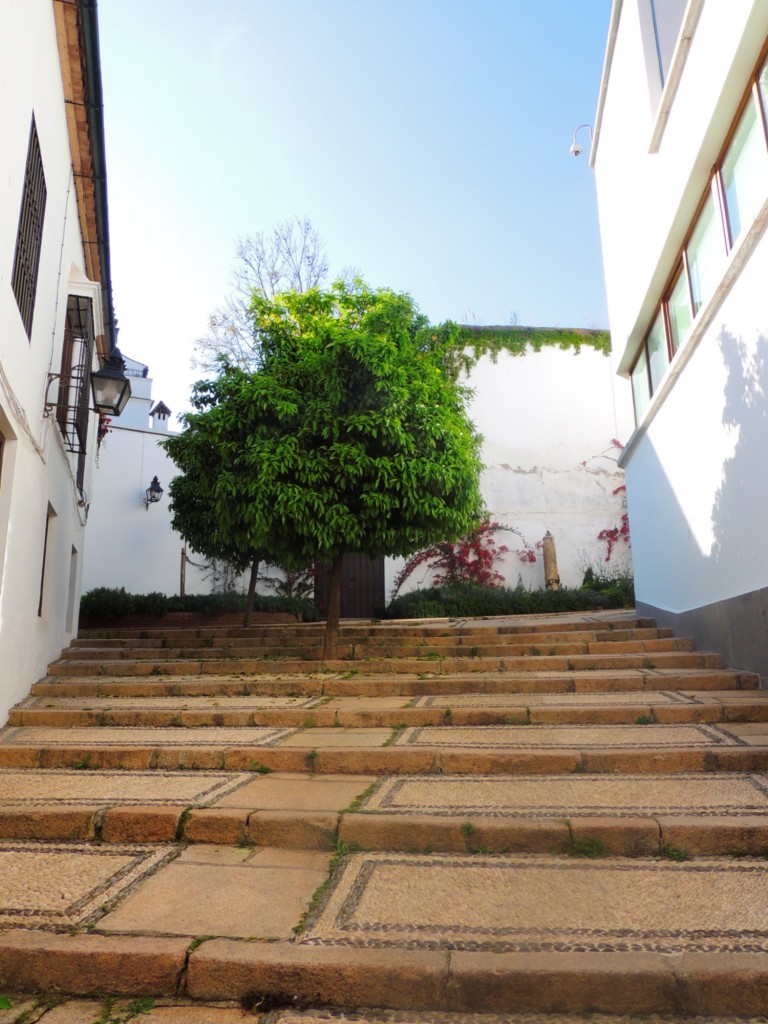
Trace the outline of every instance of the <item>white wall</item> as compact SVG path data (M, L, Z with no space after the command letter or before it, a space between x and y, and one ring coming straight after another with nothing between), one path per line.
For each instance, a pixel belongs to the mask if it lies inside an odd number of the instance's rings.
M159 443L167 433L159 423L156 431L149 426L151 380L132 378L136 396L131 398L120 420L115 420L100 450L87 529L83 581L83 592L99 587L124 587L129 593L144 594L152 592L178 595L180 586L181 552L184 546L182 538L172 530L167 486L178 471ZM205 571L187 564L186 593L211 593L213 586ZM165 492L160 501L145 507L145 493L155 475ZM189 558L201 564L204 560L189 551Z
M83 255L71 170L71 161L53 11L51 0L27 0L22 4L0 4L0 132L3 174L0 178L0 431L7 440L0 474L0 722L4 721L8 708L22 698L71 638L71 609L78 590L83 546L84 511L75 485L76 457L66 454L55 421L43 416L48 371L59 369L71 267L83 273ZM34 110L48 190L32 337L27 338L10 285L31 118ZM46 518L50 507L56 513L50 523L42 612L38 614ZM90 471L86 472L85 491L90 488Z
M705 0L658 153L648 152L655 123L650 107L638 6L631 0L624 0L595 156L595 172L611 336L621 367L624 371L646 329L692 220L716 158L768 32L768 4L763 0Z
M768 503L768 475L765 468L768 449L768 309L765 298L768 275L768 240L765 236L645 434L637 441L626 462L629 507L636 566L636 589L639 600L677 613L757 590L768 585L768 541L765 514Z
M612 358L585 346L578 352L546 347L519 357L502 352L495 364L485 356L472 371L468 383L476 391L469 412L484 439L482 455L485 466L480 486L492 518L517 529L532 548L549 530L555 538L560 578L565 586L579 586L588 563L614 570L622 563L628 569L632 560L626 544L616 549L609 565L605 565L606 546L596 538L600 530L620 525L624 496L612 494L625 480L615 461L619 451L611 448L612 439L627 441L632 425L631 401L627 382L616 377ZM520 578L526 588L541 589L545 583L540 550L535 564L523 563L515 553L525 545L514 533L498 533L496 540L511 549L498 567L513 588ZM388 598L397 572L403 563L402 558L387 565L386 584ZM403 592L429 583L429 576L419 570L403 588Z
M765 458L768 447L768 271L768 202L748 237L742 240L728 259L721 288L700 311L687 344L680 350L624 456L638 602L674 613L689 611L765 588L768 583L768 540L763 522L768 493ZM649 153L649 141L655 125L644 103L645 74L636 4L624 2L604 110L595 165L612 338L625 372L648 328L768 34L768 5L762 0L705 0L657 153Z

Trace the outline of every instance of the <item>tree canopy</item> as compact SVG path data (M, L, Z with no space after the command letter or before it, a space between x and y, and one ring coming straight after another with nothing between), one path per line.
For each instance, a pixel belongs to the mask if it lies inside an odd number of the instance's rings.
M338 629L338 581L344 552L406 556L438 540L451 540L469 532L483 513L479 486L481 441L466 413L467 390L458 383L451 355L452 326L432 327L409 296L385 289L371 290L359 280L353 286L339 282L326 291L289 292L270 297L254 292L250 314L260 341L259 369L253 373L223 361L217 379L197 383L193 395L194 412L186 415L184 432L163 442L188 482L170 485L174 524L185 522L194 492L204 493L213 513L208 529L224 547L250 552L265 548L277 562L302 566L316 559L333 563L325 657L334 656Z

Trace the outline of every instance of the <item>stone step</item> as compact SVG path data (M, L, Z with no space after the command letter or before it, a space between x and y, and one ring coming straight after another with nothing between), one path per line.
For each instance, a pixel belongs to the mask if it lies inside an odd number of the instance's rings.
M692 856L761 856L768 853L768 782L758 773L626 775L618 779L604 775L525 775L507 779L496 776L430 776L392 777L237 773L14 770L0 770L0 840L119 843L199 843L332 851L341 842L351 849L406 852L562 853L593 857L609 854L632 857L658 855L681 861Z
M204 769L238 771L278 770L326 774L402 774L441 773L494 774L596 772L663 772L761 770L768 766L768 725L758 722L711 724L549 725L443 726L379 728L317 727L298 729L261 726L188 728L84 727L8 727L0 733L0 767L174 769Z
M441 632L424 630L404 633L402 639L413 645L416 639L421 646L447 647L456 646L470 646L476 643L478 637L489 643L502 642L543 646L549 643L649 641L672 638L673 634L669 628L601 629L592 628L512 633L496 629L481 629L468 633L456 630ZM208 634L195 630L182 630L152 631L157 635L134 638L81 635L71 642L70 648L75 650L102 649L110 647L122 649L176 647L183 645L215 648L244 646L259 647L276 645L278 640L298 646L320 646L323 636L321 632L287 634L282 639L274 631L252 636L249 630L243 628L237 631L229 629L220 633L211 630ZM370 647L393 644L393 638L391 634L371 632L357 636L349 634L347 628L342 627L341 636L343 643L361 639Z
M429 670L447 674L467 672L496 672L505 673L598 671L628 669L721 668L723 659L716 652L669 652L625 654L607 654L560 656L512 657L496 658L488 657L446 658L425 656L421 658L346 660L320 662L316 659L277 658L226 658L119 660L105 662L100 659L59 659L49 666L48 671L51 676L99 676L107 674L117 676L220 674L293 674L317 671L340 673L353 671L356 664L368 674L422 673Z
M343 853L331 862L325 852L166 846L17 843L0 847L5 879L26 896L26 929L11 917L0 937L0 986L91 995L101 992L198 1000L296 1000L315 1005L481 1013L586 1013L756 1016L763 1013L768 995L767 862L756 859L708 858L682 863L656 858L586 860L563 856Z
M364 661L386 659L470 659L562 657L576 655L633 654L653 656L660 653L693 651L693 642L688 638L615 641L585 641L539 645L498 642L468 645L404 644L343 644L339 652L339 660ZM322 661L322 647L290 644L255 645L240 643L215 646L102 647L70 648L62 652L61 660L144 661L164 662L177 660L244 659L277 658Z
M340 636L344 639L384 636L396 638L427 637L443 634L466 636L510 635L594 631L613 631L658 629L653 619L637 616L630 612L595 612L591 613L565 613L550 615L512 616L462 620L432 619L425 623L404 620L381 623L361 622L340 624ZM325 623L271 624L244 626L216 626L174 627L164 626L162 618L156 627L86 629L79 632L78 639L131 639L177 637L257 637L324 636ZM661 635L670 635L665 630Z
M438 673L434 671L369 675L357 669L328 673L235 674L230 664L223 674L180 673L169 678L163 672L147 673L137 679L127 680L125 675L117 676L111 672L98 676L49 676L32 686L31 694L36 697L136 697L171 696L351 697L401 697L405 704L410 697L480 694L570 694L689 690L706 691L753 691L759 689L759 677L752 673L710 668L654 669L621 669L557 672L544 672Z
M126 1021L135 1019L138 1004L124 996L112 996L96 1000L50 995L38 996L26 994L13 997L14 1019L34 1020L40 1024L90 1024L103 1020L105 1006L109 1006L113 1020ZM493 1014L411 1011L404 1015L402 1011L377 1009L353 1013L354 1024L584 1024L584 1016L571 1014ZM229 1001L202 1005L189 999L167 998L144 998L136 1024L246 1024L257 1019ZM325 1007L309 1008L300 1000L285 1000L281 1003L270 997L256 1002L252 997L244 1001L256 1015L262 1005L271 1009L268 1019L271 1024L350 1024L350 1016L343 1010L332 1012ZM658 1016L590 1015L588 1019L592 1024L660 1024ZM698 1017L690 1024L765 1024L765 1018L731 1018ZM279 1009L287 1001L299 1009Z
M409 699L378 697L334 698L175 696L143 697L30 697L11 710L8 721L10 726L91 727L206 727L210 726L339 727L347 728L445 725L562 724L654 724L768 721L768 695L749 691L722 692L703 700L691 694L642 691L622 694L551 694L507 695L470 694L447 698L431 695Z

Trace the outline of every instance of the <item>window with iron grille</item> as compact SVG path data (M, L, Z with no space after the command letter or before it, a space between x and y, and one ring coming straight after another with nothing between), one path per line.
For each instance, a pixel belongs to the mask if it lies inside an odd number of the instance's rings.
M71 294L68 298L61 366L56 404L56 418L67 450L80 456L78 463L78 478L84 466L89 415L89 400L88 385L93 356L94 334L92 302L88 297ZM82 487L82 480L78 479L78 485Z
M47 192L38 137L33 115L31 126L28 149L11 284L28 338L31 337Z

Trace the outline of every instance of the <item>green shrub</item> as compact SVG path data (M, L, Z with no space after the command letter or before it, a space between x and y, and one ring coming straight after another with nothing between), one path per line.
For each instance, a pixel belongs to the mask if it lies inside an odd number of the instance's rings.
M195 594L182 597L154 592L144 595L128 594L124 588L112 588L100 587L87 592L81 597L80 616L85 620L107 623L130 614L139 614L161 618L169 612L194 612L210 615L244 612L247 597L243 593ZM254 610L273 613L285 612L299 616L305 621L318 621L320 617L319 611L311 600L304 598L256 595Z
M563 611L590 611L598 609L618 607L631 607L634 602L633 590L618 585L614 580L614 586L603 591L583 589L573 589L526 591L522 589L496 588L467 584L429 588L400 595L384 610L384 618L417 619L435 617L460 617L547 613Z

